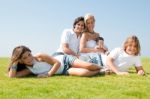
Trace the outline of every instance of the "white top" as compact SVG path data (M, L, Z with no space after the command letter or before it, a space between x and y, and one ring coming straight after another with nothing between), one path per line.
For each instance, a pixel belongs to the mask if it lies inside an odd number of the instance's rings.
M79 59L80 59L87 62L93 58L95 57L97 60L98 61L98 65L101 66L101 63L100 62L102 59L103 66L104 68L108 67L106 65L106 59L107 55L103 54L101 54L101 60L100 61L99 55L101 53L95 53L97 52L93 53L95 52L91 52L89 53L80 53L80 55ZM89 48L95 48L97 44L95 40L88 40L86 43L86 47Z
M35 60L34 60L32 68L31 66L27 66L28 69L34 74L47 74L50 70L52 67L53 66L47 63L48 62L43 62ZM61 74L63 70L63 69L64 68L62 64L55 74ZM61 59L61 58L60 57L60 59Z
M81 36L80 35L77 39L77 36L75 32L71 29L65 29L62 34L61 38L61 42L60 47L57 51L58 52L63 52L62 45L63 43L67 43L69 46L69 48L77 54L79 51L79 45Z
M109 56L113 58L114 60L114 64L118 67L116 68L120 71L128 71L129 67L133 66L133 65L137 67L142 66L140 58L140 56L137 56L129 55L121 48L116 48L110 52Z
M86 43L86 47L89 48L95 48L97 44L95 40L88 40Z

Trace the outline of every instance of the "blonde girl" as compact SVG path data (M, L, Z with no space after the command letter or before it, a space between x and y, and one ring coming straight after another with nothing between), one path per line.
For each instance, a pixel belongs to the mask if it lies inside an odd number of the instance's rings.
M144 75L145 73L143 69L140 57L140 50L141 52L140 43L138 37L134 35L133 35L129 37L128 37L124 43L123 48L116 48L112 51L110 53L107 58L107 59L106 63L109 68L115 73L118 75L128 75L128 71L129 67L134 66L135 66L135 68L137 72L138 75Z

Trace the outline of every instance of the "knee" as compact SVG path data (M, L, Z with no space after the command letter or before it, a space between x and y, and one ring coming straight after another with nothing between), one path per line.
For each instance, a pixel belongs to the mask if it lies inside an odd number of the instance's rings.
M86 70L81 72L80 71L79 76L83 77L88 76L89 76L89 72L91 71Z

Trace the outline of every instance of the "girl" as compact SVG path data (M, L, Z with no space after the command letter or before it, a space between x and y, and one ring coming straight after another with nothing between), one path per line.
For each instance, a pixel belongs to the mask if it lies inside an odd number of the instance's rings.
M124 43L123 48L117 48L110 52L110 54L108 55L106 63L111 70L118 75L126 75L129 73L127 72L129 67L133 65L134 65L138 75L143 75L145 74L143 69L142 66L139 54L140 54L140 44L139 39L135 36L134 35L129 37L128 37Z
M14 48L11 59L11 62L9 67L9 71L8 73L9 77L19 77L27 75L31 73L32 73L38 76L39 77L49 77L55 74L67 74L77 76L91 76L95 75L99 73L100 67L97 65L92 63L88 63L80 60L73 56L69 55L58 55L53 58L52 56L48 56L47 54L42 54L42 53L35 55L35 57L32 56L31 51L28 47L24 46L19 46L15 48ZM17 71L17 68L19 68L19 66L18 64L22 64L24 65L29 69L25 69L21 71Z

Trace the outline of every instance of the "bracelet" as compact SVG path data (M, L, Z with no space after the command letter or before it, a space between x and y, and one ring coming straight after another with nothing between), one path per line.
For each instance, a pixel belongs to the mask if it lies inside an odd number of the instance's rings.
M12 71L13 70L17 70L17 66L16 65L12 65L14 66L11 66Z

